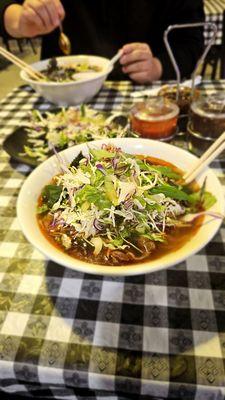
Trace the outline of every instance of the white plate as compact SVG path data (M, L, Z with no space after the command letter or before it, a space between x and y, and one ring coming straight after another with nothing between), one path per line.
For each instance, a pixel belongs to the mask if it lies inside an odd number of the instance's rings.
M213 237L221 225L221 221L216 219L209 223L204 223L197 232L183 247L160 258L150 261L143 262L138 264L118 267L93 264L78 260L64 253L51 244L40 231L36 217L36 210L37 200L44 186L50 182L51 178L59 172L59 167L55 156L52 156L33 171L26 180L19 194L17 205L17 214L23 231L27 239L38 249L50 259L58 263L75 270L94 274L111 275L133 275L147 273L159 270L176 264L184 260L197 252L207 244ZM189 169L198 158L180 148L162 142L145 139L123 138L121 139L112 139L89 142L88 147L100 148L103 143L110 143L120 148L127 153L136 154L141 154L161 158L174 164L185 171ZM217 197L217 202L210 210L224 214L224 204L223 191L220 183L212 170L207 169L198 180L200 186L207 175L207 182L206 189L212 193ZM86 144L82 144L69 148L58 154L69 164L80 151L88 148ZM208 217L204 217L206 222Z

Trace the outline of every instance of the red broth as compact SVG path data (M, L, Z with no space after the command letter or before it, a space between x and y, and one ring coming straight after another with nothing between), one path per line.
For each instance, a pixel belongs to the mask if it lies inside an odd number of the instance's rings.
M126 260L120 260L120 262L116 263L107 257L107 249L100 252L97 257L93 255L93 247L88 245L89 244L82 245L74 241L74 245L68 250L65 249L59 241L57 241L57 237L62 233L67 233L70 237L76 234L75 229L70 227L64 228L58 225L57 229L52 230L51 225L52 221L52 217L47 214L43 215L37 215L38 224L42 233L51 244L65 253L76 259L95 264L115 266L121 266L151 261L152 260L158 259L170 253L178 250L186 244L195 235L202 224L205 216L200 216L194 220L194 222L188 226L172 228L166 231L167 235L167 241L164 243L157 242L156 247L150 255L142 259ZM168 166L178 173L183 174L183 172L174 165L164 160L153 157L147 157L139 156L152 164L157 165ZM192 192L200 189L196 183L191 186ZM38 205L42 206L42 197L40 196L38 200Z

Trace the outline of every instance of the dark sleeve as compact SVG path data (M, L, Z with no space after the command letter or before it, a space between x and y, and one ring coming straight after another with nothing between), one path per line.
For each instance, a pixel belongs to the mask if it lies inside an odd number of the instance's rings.
M22 1L8 0L0 0L0 35L4 37L9 37L9 36L5 29L4 24L4 13L7 7L12 4L21 4L24 2L21 0Z
M170 33L168 37L170 43L181 73L181 78L189 77L195 68L197 61L200 57L203 51L204 47L203 28L180 29ZM205 19L203 4L203 0L172 0L172 2L164 2L168 4L167 15L165 18L165 26L167 27L174 24L180 24L196 22L203 22ZM163 74L162 79L175 79L175 73L166 49L164 45L156 55L161 61L163 68Z

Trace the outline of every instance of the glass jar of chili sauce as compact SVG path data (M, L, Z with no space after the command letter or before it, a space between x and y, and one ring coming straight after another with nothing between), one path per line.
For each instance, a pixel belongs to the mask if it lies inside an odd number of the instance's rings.
M174 135L176 131L179 111L179 107L175 104L167 99L158 96L150 98L144 102L137 103L131 110L130 119L131 129L138 134L143 137L152 139L167 140L171 139Z

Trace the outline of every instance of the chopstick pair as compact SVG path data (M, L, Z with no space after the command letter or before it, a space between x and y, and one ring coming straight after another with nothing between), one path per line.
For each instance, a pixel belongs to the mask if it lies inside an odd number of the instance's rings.
M200 173L203 169L209 165L224 149L225 151L225 131L209 148L201 157L191 171L187 172L183 177L183 178L187 184L191 183Z
M0 54L7 59L13 63L21 69L26 71L27 75L28 73L30 77L36 80L41 80L45 79L45 76L40 72L33 69L30 65L26 63L16 56L4 48L0 46Z

